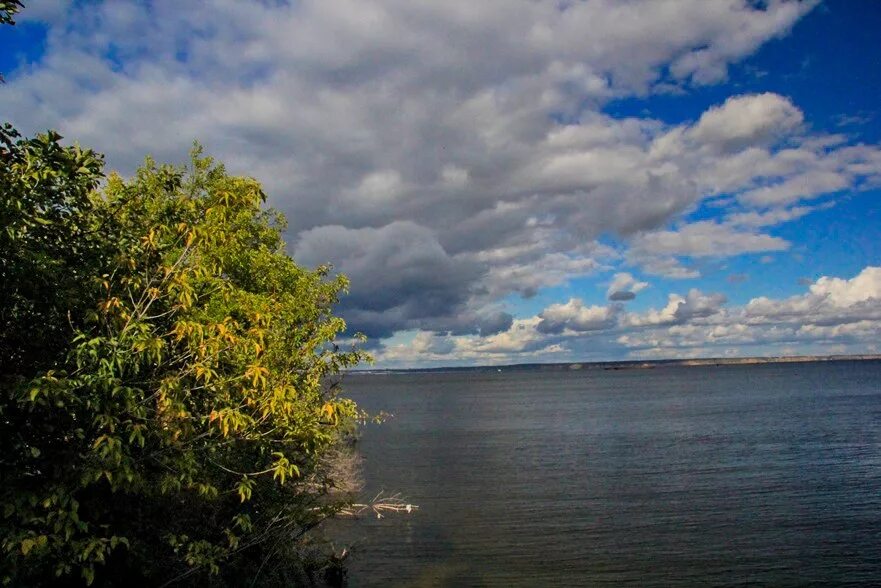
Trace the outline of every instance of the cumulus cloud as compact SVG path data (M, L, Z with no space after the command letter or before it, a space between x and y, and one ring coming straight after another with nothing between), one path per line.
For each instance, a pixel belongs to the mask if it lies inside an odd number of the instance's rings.
M759 297L752 300L746 305L745 316L750 324L774 323L792 323L798 326L807 325L829 326L877 319L881 318L881 267L869 266L852 279L845 279L830 277L822 277L812 284L806 294L781 300L774 300L767 297Z
M484 338L467 338L462 341L462 346L464 353L481 356L485 354L521 354L525 352L533 352L547 349L552 346L545 339L542 333L538 331L537 327L541 320L538 316L525 319L515 319L507 330Z
M446 355L452 352L455 347L455 342L450 336L438 336L432 333L426 332L420 332L415 336L411 346L414 352L419 355L430 354Z
M377 228L349 229L342 226L324 226L302 232L295 246L294 257L307 265L315 266L333 261L336 269L359 286L341 302L343 315L359 330L370 336L390 336L394 331L412 328L440 329L451 326L448 319L463 309L469 295L469 289L482 271L476 264L456 259L446 253L429 229L408 221L399 221ZM479 325L473 324L472 329L477 330Z
M636 294L649 286L648 282L639 281L632 276L629 272L618 272L613 277L607 290L607 297L613 301L623 301L635 299Z
M430 332L421 331L415 334L410 341L398 343L391 343L377 347L377 351L383 364L401 367L413 367L433 362L448 362L454 357L453 353L456 348L456 339L448 335L440 335Z
M803 123L802 112L788 100L776 94L765 93L758 95L739 96L730 98L722 105L710 109L701 116L696 126L689 130L690 136L698 143L727 152L739 151L746 147L774 143Z
M540 289L561 284L572 278L588 275L603 267L601 262L603 251L601 247L596 247L591 254L578 255L573 253L541 253L536 257L524 254L508 260L504 263L493 263L487 258L493 256L494 250L467 257L484 260L489 268L482 286L484 294L490 298L497 298L514 291L527 299L537 294Z
M719 312L722 306L728 299L721 293L704 294L699 289L691 289L684 297L677 294L669 294L667 306L658 310L652 309L642 314L634 313L628 314L625 320L627 325L633 327L640 327L650 325L660 325L681 324L696 318L703 318L708 317Z
M540 321L535 328L541 333L561 333L566 330L577 332L584 332L605 330L614 326L617 321L617 314L620 309L616 306L585 306L581 300L573 298L563 304L554 304L549 306L539 315Z

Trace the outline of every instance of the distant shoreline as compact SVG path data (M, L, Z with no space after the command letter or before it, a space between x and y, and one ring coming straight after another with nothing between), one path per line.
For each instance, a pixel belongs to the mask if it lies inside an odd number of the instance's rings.
M554 371L604 370L609 371L647 369L675 367L730 366L793 363L809 363L859 361L881 361L881 354L861 354L855 355L746 357L736 358L704 358L586 362L544 363L529 363L502 365L453 366L422 368L399 368L351 370L347 374L386 374L401 373L473 371L477 372Z

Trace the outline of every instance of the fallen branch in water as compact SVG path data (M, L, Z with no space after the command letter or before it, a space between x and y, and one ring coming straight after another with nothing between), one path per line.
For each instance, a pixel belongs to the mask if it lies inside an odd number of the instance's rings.
M357 517L371 511L376 514L377 518L382 518L385 514L406 512L408 514L415 510L418 510L419 506L408 503L401 498L400 494L396 494L388 496L383 496L383 492L379 492L372 500L367 503L354 503L344 508L337 513L337 516L344 516Z

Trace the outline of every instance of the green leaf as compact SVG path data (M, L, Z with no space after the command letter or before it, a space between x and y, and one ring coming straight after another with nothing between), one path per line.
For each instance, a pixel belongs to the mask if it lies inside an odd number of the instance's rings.
M29 538L22 541L20 546L22 554L26 556L33 548L36 544L34 540Z

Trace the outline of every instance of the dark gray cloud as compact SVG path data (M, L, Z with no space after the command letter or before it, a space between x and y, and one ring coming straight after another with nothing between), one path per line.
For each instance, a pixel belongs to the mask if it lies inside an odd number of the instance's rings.
M720 293L704 294L695 289L691 289L683 301L679 302L674 313L674 322L680 323L684 323L696 318L703 318L711 316L719 312L723 304L727 303L727 297Z
M353 329L361 331L370 336L385 337L397 330L412 328L474 332L481 328L502 328L504 322L496 316L480 318L466 311L470 290L485 270L474 262L455 258L447 254L429 229L408 221L400 221L379 228L349 229L342 226L325 226L304 231L295 245L294 257L303 264L315 266L332 261L336 271L344 274L357 286L342 300L341 310ZM460 324L454 317L463 313L475 322L469 325Z
M607 298L611 301L616 301L620 302L632 300L636 298L636 293L629 291L620 291L620 290L611 293Z

